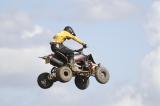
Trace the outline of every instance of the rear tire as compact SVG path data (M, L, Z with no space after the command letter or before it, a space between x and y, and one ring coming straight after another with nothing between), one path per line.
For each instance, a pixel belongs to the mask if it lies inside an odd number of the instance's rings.
M109 80L110 76L108 70L103 67L99 67L96 72L95 77L98 82L102 84L106 84Z
M89 78L84 76L76 76L75 79L75 83L76 87L80 89L80 90L84 90L88 88L89 84Z
M49 76L50 74L46 72L41 74L40 74L37 79L38 84L41 88L46 89L50 88L53 84L54 81L49 79Z
M58 68L57 75L57 76L59 80L60 81L64 83L70 81L72 77L72 72L70 68L66 66L61 67L59 70Z

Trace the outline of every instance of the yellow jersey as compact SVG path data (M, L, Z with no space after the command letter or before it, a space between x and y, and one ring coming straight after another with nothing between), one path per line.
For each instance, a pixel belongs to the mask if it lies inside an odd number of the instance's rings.
M53 37L53 42L57 44L61 44L62 43L67 39L72 39L79 43L83 45L84 44L86 44L84 42L77 37L73 35L66 31L62 31L58 33Z

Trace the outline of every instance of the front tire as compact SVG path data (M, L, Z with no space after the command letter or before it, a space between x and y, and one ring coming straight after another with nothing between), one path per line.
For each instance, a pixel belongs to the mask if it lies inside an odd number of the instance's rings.
M58 68L57 74L59 81L63 82L64 83L70 81L72 77L72 72L70 68L66 66L61 67L59 70Z
M80 90L84 90L88 88L89 84L89 78L84 76L76 76L75 79L75 83L76 87L80 89Z
M109 80L110 76L108 70L103 67L99 67L96 72L95 77L98 82L102 84L106 84Z
M53 84L54 81L50 79L49 80L49 76L50 74L46 72L41 74L40 74L37 79L38 84L41 88L46 89L50 88Z

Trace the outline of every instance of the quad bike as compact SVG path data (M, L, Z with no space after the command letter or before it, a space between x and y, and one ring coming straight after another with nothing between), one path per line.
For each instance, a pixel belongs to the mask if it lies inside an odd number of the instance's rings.
M44 59L46 63L49 63L54 66L53 67L50 73L46 72L39 75L37 80L38 84L41 88L46 89L50 88L53 84L54 82L59 81L63 83L65 83L71 80L72 77L75 77L75 83L76 87L82 90L88 88L89 84L89 78L90 76L94 76L99 83L104 84L108 82L109 80L109 73L103 66L102 68L100 64L96 64L91 54L87 55L84 55L83 53L83 49L85 48L80 48L82 49L76 50L74 51L78 53L75 53L74 58L75 64L71 64L69 61L68 56L65 55L60 52L57 51L56 53L45 56L40 58Z

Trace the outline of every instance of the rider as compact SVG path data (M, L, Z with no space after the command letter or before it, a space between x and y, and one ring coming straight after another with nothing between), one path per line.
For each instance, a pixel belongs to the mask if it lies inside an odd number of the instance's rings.
M77 37L76 38L76 34L75 34L73 29L69 26L66 26L63 31L62 31L58 33L54 36L52 41L50 42L51 46L51 50L54 52L58 51L64 54L69 56L70 63L74 63L74 58L73 60L74 54L74 50L73 50L69 48L64 45L63 46L63 42L67 39L68 40L72 39L79 43L83 45L84 49L85 48L87 47L86 43L85 43Z

